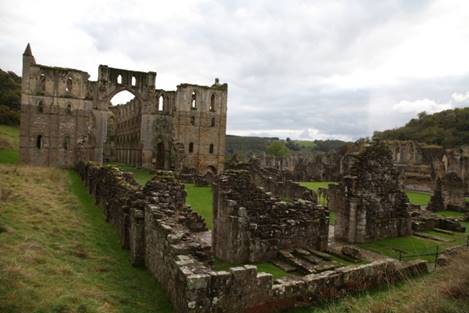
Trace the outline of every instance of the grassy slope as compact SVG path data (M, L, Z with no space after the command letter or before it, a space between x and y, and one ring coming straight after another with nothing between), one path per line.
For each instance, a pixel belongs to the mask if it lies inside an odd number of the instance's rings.
M19 128L4 125L0 125L0 163L15 164L19 161Z
M128 252L120 248L117 233L104 219L101 209L95 207L91 198L75 173L57 169L0 165L0 184L2 203L0 210L0 279L0 312L168 312L172 311L166 296L154 278L146 270L133 268L128 261Z

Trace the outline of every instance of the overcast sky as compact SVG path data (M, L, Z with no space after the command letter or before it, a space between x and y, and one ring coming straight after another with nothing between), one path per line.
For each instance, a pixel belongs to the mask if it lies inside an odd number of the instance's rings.
M128 69L157 72L157 88L173 90L182 82L210 85L215 77L229 84L228 105L228 134L273 136L312 139L336 138L349 140L371 135L374 131L400 126L421 111L433 112L469 105L469 0L391 0L257 1L253 0L129 1L48 1L0 0L0 68L21 73L21 54L29 41L37 63L87 70L95 81L99 64Z

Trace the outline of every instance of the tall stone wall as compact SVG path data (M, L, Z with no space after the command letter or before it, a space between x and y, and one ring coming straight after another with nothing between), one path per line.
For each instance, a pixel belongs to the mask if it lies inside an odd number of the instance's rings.
M393 282L426 271L426 265L420 262L404 263L387 260L364 265L346 267L331 271L294 278L286 278L279 281L274 281L271 274L257 272L256 266L246 265L231 268L227 271L214 271L211 266L212 259L210 246L199 239L198 232L207 228L200 227L200 217L184 205L185 194L183 185L179 184L169 173L161 173L143 187L135 183L132 175L121 172L116 168L89 163L79 163L77 169L88 189L103 209L107 218L116 228L120 229L120 236L124 247L130 249L130 262L137 266L145 266L155 277L166 291L173 305L175 313L207 313L212 312L235 313L262 313L279 312L285 309L317 303Z
M208 173L215 176L224 170L224 160L228 86L217 81L211 86L202 86L191 84L179 84L176 91L155 90L156 73L127 70L100 65L98 69L98 81L90 81L88 73L74 69L54 67L37 64L29 44L23 56L22 97L20 147L21 160L25 163L39 165L67 167L73 167L80 161L95 161L99 163L113 161L121 162L135 166L156 169L168 169L180 171L192 171L202 176ZM134 100L124 105L113 107L110 101L120 91L128 91L135 96Z
M268 260L275 258L280 249L286 248L305 247L320 250L326 249L328 238L328 218L327 211L313 202L300 199L290 202L282 201L255 185L249 172L244 170L231 170L225 172L214 186L214 214L213 247L215 255L221 259L232 262L254 262Z
M335 238L349 242L364 242L391 237L411 235L411 221L408 210L408 200L406 194L400 190L398 171L394 168L390 151L383 143L374 143L357 156L351 174L343 178L339 185L330 185L328 202L330 210L336 213Z

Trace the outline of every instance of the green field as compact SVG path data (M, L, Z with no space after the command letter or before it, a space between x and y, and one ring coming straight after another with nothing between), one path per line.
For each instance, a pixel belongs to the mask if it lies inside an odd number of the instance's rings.
M0 125L0 163L7 164L14 164L18 163L19 159L19 128L10 126Z
M187 193L186 203L188 204L205 219L208 228L212 230L213 224L213 209L212 205L213 201L213 194L211 186L203 187L198 187L193 184L185 184L185 189Z
M410 192L406 192L407 195L409 199L409 202L412 204L423 206L427 206L430 201L431 195L430 193L420 192L408 191Z

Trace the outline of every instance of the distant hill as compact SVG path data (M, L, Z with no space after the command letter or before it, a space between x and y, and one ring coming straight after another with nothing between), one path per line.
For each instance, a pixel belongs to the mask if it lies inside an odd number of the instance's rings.
M17 76L14 72L6 72L0 69L0 124L11 125L19 125L19 118L21 95L21 77Z
M226 135L226 155L229 159L235 152L241 157L248 157L251 153L260 154L266 151L267 146L273 141L280 140L278 137L249 137L230 135ZM291 140L288 138L284 141L287 148L292 152L304 153L317 152L327 152L337 149L348 143L340 140L316 140L312 141L300 140Z
M465 144L469 144L469 108L463 108L459 109L448 110L433 114L420 113L417 118L411 119L405 126L398 128L374 133L373 139L390 140L413 140L429 144L441 145L447 148L451 148L458 147Z

